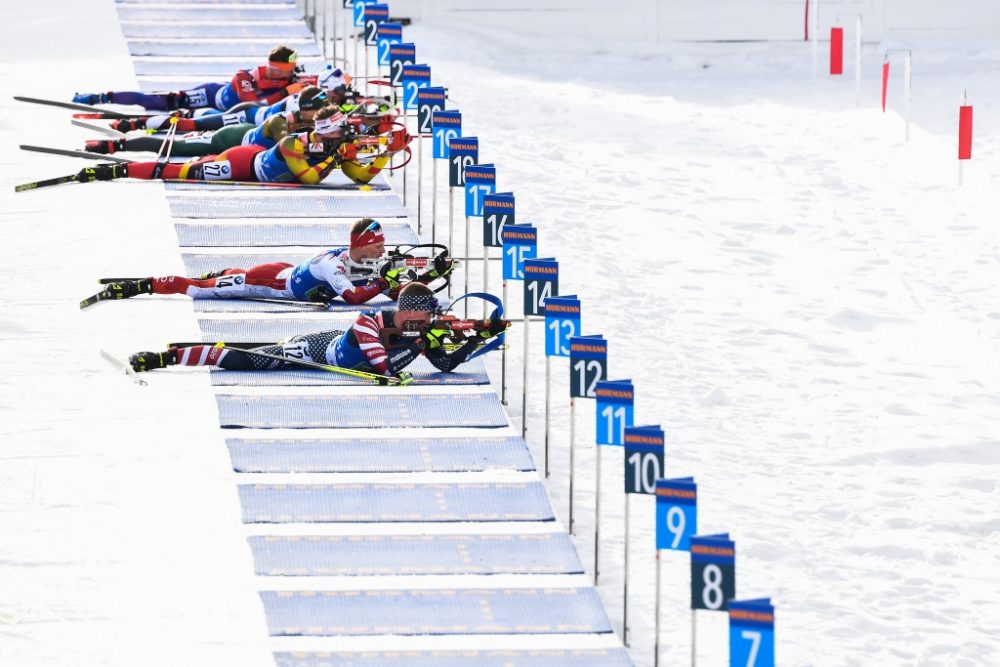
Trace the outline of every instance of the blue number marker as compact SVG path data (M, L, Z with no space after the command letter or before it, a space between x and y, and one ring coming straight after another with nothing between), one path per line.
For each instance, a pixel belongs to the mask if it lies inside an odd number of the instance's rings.
M683 551L690 551L691 539L697 532L697 486L691 477L656 481L655 489L656 499L656 548Z
M774 647L774 629L775 617L774 608L769 598L739 601L733 599L729 603L729 626L730 667L775 667Z
M390 66L390 46L402 43L402 32L403 28L402 24L396 23L383 22L378 25L377 32L377 44L378 62L379 66Z
M506 225L501 234L503 245L503 280L524 280L524 264L527 259L534 258L537 254L537 229L529 224L519 224L517 225Z
M656 490L656 481L662 477L664 469L665 436L662 429L659 425L626 427L624 437L625 493L654 495Z
M607 377L607 365L608 345L606 340L601 335L587 335L570 337L570 396L577 398L596 398L596 385Z
M633 426L634 422L634 387L629 379L619 381L600 381L596 388L596 444L601 445L611 445L620 446L624 445L625 428Z
M484 197L496 191L496 168L491 164L471 165L465 168L465 216L470 217L482 217L483 211Z
M690 540L691 582L691 608L718 611L726 610L729 601L735 597L735 544L726 533L713 535L692 536Z
M428 65L418 64L404 66L402 70L402 78L404 105L405 110L417 110L417 93L420 88L429 87L431 84L431 69Z
M431 123L433 139L433 159L448 159L450 154L449 145L451 140L461 136L462 118L460 111L433 111Z
M546 299L544 305L546 338L545 336L546 356L570 357L570 352L569 342L571 337L579 336L581 331L581 301L574 295L572 296L555 296Z
M415 45L411 43L401 43L389 45L390 82L393 87L397 87L402 86L402 75L405 67L412 65L416 62L416 54Z
M548 297L558 296L558 262L553 258L527 259L524 264L524 295L523 304L525 316L540 316L545 314L545 302Z

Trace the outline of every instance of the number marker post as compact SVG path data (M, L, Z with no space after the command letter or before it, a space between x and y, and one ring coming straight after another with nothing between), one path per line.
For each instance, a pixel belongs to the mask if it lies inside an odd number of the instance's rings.
M360 73L359 60L359 43L358 34L364 30L364 14L366 6L375 4L375 0L354 0L352 4L353 18L353 26L352 37L354 40L354 54L353 67L355 75ZM361 27L362 31L357 30Z
M654 667L659 666L661 610L661 597L660 590L661 568L660 550L690 551L691 538L697 533L697 486L691 477L656 480L656 585L654 652Z
M546 387L545 398L544 472L546 479L550 474L549 457L550 451L551 357L570 357L569 341L571 337L581 335L581 303L576 295L569 296L554 296L546 299L544 308L545 318Z
M728 602L735 597L735 543L729 539L728 533L702 536L692 536L690 542L691 564L691 603L692 615L691 622L692 634L691 651L692 667L697 664L697 649L696 610L725 611L728 607Z
M500 231L505 224L516 224L515 211L515 198L513 193L494 193L483 196L483 292L489 292L489 262L493 259L490 255L490 247L502 247L500 236ZM487 305L484 300L483 305L483 318L486 319ZM502 382L502 401L505 405L505 386Z
M391 44L388 51L390 72L389 79L391 85L393 98L393 107L396 107L396 89L402 87L402 74L405 67L412 65L416 62L416 52L414 43L400 43L398 44Z
M524 261L524 275L523 306L525 335L523 357L523 368L522 425L526 426L527 416L527 397L529 350L527 333L532 317L545 317L545 303L547 298L558 295L558 262L553 258L531 258Z
M449 221L448 244L449 252L453 253L454 243L454 188L465 188L465 170L469 166L478 164L479 144L477 137L459 137L449 141L449 210L448 215ZM448 296L451 297L451 286L449 281Z
M389 20L389 4L367 4L363 9L362 15L364 36L365 72L366 87L370 79L369 66L369 47L377 47L378 25Z
M428 65L418 64L409 64L402 67L402 84L403 118L404 124L408 129L409 119L413 114L409 112L418 110L417 96L420 89L431 85L431 70ZM403 173L404 195L403 200L406 205L406 177L407 167L405 163L402 169Z
M774 609L769 597L742 601L730 600L728 607L730 628L729 635L729 667L775 667L774 650Z
M417 104L418 108L417 121L418 184L417 195L417 211L418 233L422 233L422 182L423 164L422 153L423 139L427 136L432 136L433 129L432 122L434 112L445 110L446 92L443 87L425 87L417 90Z
M598 446L597 461L596 515L594 541L594 572L598 572L601 486L602 446L624 446L625 429L634 425L634 387L631 380L606 380L598 383L596 387L596 418L595 439ZM630 497L626 495L626 504L624 534L624 580L623 597L624 601L623 614L623 642L627 643L628 568L630 531L628 506Z
M461 113L457 111L434 111L431 122L432 128L433 163L432 168L432 203L431 242L436 244L437 193L438 195L437 175L438 171L437 166L439 160L448 160L450 155L449 144L452 139L461 136Z
M352 19L353 15L353 0L342 0L341 6L344 11L341 12L341 20L343 36L343 59L346 63L348 59L347 46L347 40L350 33L348 29L349 23Z
M471 218L482 218L484 214L484 198L496 191L496 168L491 164L469 165L465 171L465 214L466 218L465 235L465 260L464 283L466 292L470 292L470 266L472 257L471 242ZM468 318L468 302L466 299L464 316ZM486 305L484 300L483 304L484 310Z
M569 491L569 532L574 535L574 490L575 468L575 398L596 398L596 387L599 382L607 378L607 341L600 335L588 335L570 337L570 440L569 444L570 464Z
M402 43L403 26L399 23L392 23L384 21L378 24L376 38L378 72L381 77L381 67L390 67L390 46Z
M524 265L526 260L537 256L537 229L530 224L504 225L501 233L503 269L502 304L506 313L508 302L508 280L524 281ZM528 330L528 321L525 317L524 326L524 354L527 354ZM506 369L506 354L502 358L502 375L505 379ZM522 437L525 437L527 428L526 419L522 418Z

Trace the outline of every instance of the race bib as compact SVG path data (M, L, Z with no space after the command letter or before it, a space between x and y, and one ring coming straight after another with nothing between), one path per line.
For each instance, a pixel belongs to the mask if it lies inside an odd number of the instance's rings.
M208 106L207 95L205 89L200 88L186 91L185 92L187 100L187 105L191 107L201 107Z
M223 124L226 126L234 125L246 122L246 115L245 111L239 111L241 112L223 114Z
M292 341L288 342L282 343L282 356L290 358L302 360L312 360L309 354L307 341Z
M237 274L233 275L227 275L221 276L216 279L215 286L216 289L234 288L239 288L243 286L245 282L245 276L242 274Z
M203 164L203 180L209 181L214 180L230 180L232 175L231 165L229 160L223 161L210 162Z

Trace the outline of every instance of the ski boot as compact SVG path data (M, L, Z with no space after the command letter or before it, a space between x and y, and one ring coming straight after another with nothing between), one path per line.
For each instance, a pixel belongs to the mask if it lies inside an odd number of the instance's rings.
M152 370L165 368L177 364L177 352L176 348L171 348L163 352L156 352L148 351L133 353L129 358L129 363L135 372L144 372Z
M132 117L130 118L121 118L113 120L110 125L111 128L120 132L125 133L136 130L146 130L146 117Z
M124 178L128 176L128 169L126 163L114 163L110 164L99 164L94 167L86 167L78 172L76 180L82 183L94 181L107 181L119 178Z
M124 139L119 140L86 140L84 150L91 153L106 154L112 154L119 150L124 150Z
M142 294L153 294L152 279L142 279L140 280L130 280L108 283L103 291L103 296L102 300L117 300L130 298Z
M94 94L80 93L76 93L73 98L73 103L80 104L92 105L104 103L110 103L110 93L98 93Z

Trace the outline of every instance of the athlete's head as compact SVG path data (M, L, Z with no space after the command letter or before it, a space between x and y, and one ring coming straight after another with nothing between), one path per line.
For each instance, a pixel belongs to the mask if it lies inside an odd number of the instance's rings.
M383 256L385 248L383 231L379 222L369 218L363 218L354 223L350 232L350 258L356 262L368 259L376 259Z
M327 106L314 113L314 131L320 140L329 139L340 139L344 137L344 131L348 121L346 114L342 113L338 108L331 106Z
M309 122L313 121L316 113L328 104L329 100L326 91L319 87L310 85L306 87L299 93L298 102L298 120Z
M297 63L297 53L293 50L286 46L280 45L271 50L268 60L268 77L276 79L291 79Z
M430 288L420 282L410 282L401 288L397 300L397 311L394 324L398 327L405 328L405 322L412 322L429 323L432 319L434 313L438 306L438 302Z

